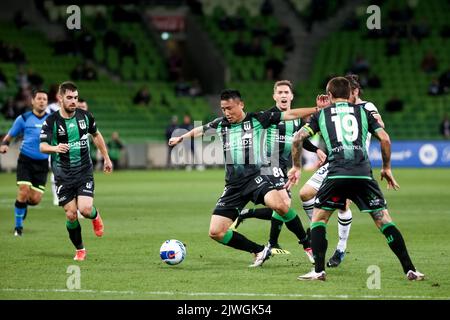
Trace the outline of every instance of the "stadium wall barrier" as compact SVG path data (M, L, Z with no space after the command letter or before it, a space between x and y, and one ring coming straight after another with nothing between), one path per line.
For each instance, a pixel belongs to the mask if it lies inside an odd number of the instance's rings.
M392 167L413 167L417 168L430 167L450 167L450 141L393 141L391 147L391 161ZM371 145L369 151L369 157L374 168L379 168L382 164L382 157L379 144L374 141Z

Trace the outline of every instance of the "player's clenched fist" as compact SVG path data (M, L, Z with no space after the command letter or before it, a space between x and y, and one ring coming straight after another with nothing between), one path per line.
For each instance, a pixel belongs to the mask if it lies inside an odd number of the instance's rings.
M181 142L184 139L181 137L174 137L170 138L170 139L168 143L169 146L174 146Z

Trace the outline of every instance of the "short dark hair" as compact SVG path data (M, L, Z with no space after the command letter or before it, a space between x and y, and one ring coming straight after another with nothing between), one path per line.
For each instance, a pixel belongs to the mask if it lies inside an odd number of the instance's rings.
M66 81L66 82L61 83L58 90L58 93L62 95L65 94L66 91L77 91L77 87L74 83L70 81Z
M334 98L349 99L351 89L349 80L348 80L344 77L335 77L330 80L327 85L327 90Z
M226 89L222 91L220 97L221 101L225 101L231 99L236 99L243 100L239 91L234 89Z
M48 98L48 93L46 91L38 89L36 89L32 91L32 98L35 99L36 95L39 93L43 93L47 95Z
M351 91L352 90L359 89L360 95L362 92L362 87L359 80L359 76L355 74L349 74L344 77L350 82Z
M81 103L87 102L86 101L86 100L82 98L78 98L78 102Z

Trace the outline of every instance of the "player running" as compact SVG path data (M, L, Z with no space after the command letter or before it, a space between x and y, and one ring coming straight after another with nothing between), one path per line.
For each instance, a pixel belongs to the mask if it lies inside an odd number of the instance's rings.
M327 178L321 186L317 194L312 218L311 229L312 246L315 262L315 269L304 275L299 276L298 280L325 280L325 256L327 248L326 230L327 222L335 209L344 209L346 205L346 198L352 200L362 212L366 212L370 214L379 230L385 235L389 246L399 259L408 280L422 280L425 276L416 270L409 256L403 237L392 220L386 208L386 202L377 182L372 175L372 170L366 149L366 140L368 132L374 135L380 140L383 163L381 173L381 179L386 179L388 183L388 188L398 189L399 187L391 172L390 155L390 137L372 114L361 105L356 105L349 102L351 88L348 80L343 77L337 77L330 80L327 85L326 91L332 104L311 117L310 121L303 127L295 137L292 148L293 168L288 172L289 180L288 185L297 183L301 172L301 163L302 141L320 131L327 146L329 164Z
M99 212L93 204L94 188L93 167L89 152L88 134L92 134L94 143L99 148L104 160L104 172L108 173L112 172L112 166L103 137L97 129L93 115L77 107L78 95L78 88L72 82L64 82L59 86L58 99L61 107L59 111L50 115L42 126L40 150L43 152L52 154L52 170L55 176L59 203L64 209L67 217L66 226L71 240L76 249L74 260L84 261L86 257L86 250L82 240L81 227L77 218L77 209L85 218L92 219L95 235L101 237L105 229Z
M244 112L244 103L238 90L224 90L221 94L221 108L224 115L203 126L197 127L179 137L172 137L169 141L169 146L174 146L187 138L198 137L210 131L215 131L220 137L223 147L226 175L224 192L217 202L210 221L209 236L213 239L227 246L255 254L255 260L249 267L256 267L262 265L271 255L270 247L257 244L236 231L229 228L245 205L250 201L256 204L262 203L278 213L282 217L291 214L291 210L269 178L260 172L265 163L265 151L261 144L264 143L263 135L266 128L286 120L292 120L307 116L317 111L319 107L313 108L294 109L283 112Z
M15 223L14 236L22 236L23 232L23 221L26 218L28 205L36 205L40 203L44 192L48 173L48 155L40 152L39 147L39 137L41 128L43 123L48 116L45 111L48 103L48 97L45 91L38 90L32 92L32 111L27 112L17 117L8 133L1 142L0 151L2 154L8 152L10 142L14 138L23 134L23 141L20 148L20 153L18 158L16 175L17 179L18 191L14 207L15 219Z

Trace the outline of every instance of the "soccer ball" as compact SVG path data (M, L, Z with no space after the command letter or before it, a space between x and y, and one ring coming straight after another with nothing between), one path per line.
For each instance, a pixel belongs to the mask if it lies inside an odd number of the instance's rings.
M162 245L160 249L160 256L162 260L166 263L170 265L175 265L181 263L185 258L186 254L186 250L185 245L181 242L177 240L173 239L169 240L166 240Z

